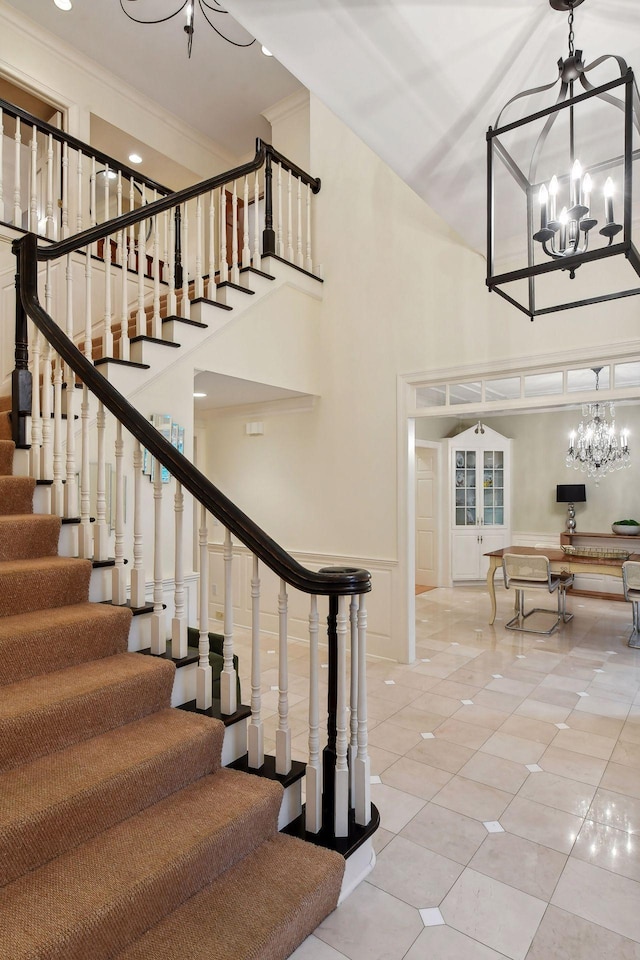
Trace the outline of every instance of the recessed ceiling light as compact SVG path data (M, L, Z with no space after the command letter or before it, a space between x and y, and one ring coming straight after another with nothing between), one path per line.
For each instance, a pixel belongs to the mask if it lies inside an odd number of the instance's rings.
M131 153L128 158L129 162L136 164L138 164L142 162L142 157L136 153Z
M193 395L194 398L203 398L207 396L207 394L206 393L198 392L194 392Z
M263 45L262 44L261 49L263 54L268 57L272 57L274 55Z
M66 11L71 10L73 5L71 0L54 0L55 5L61 10Z

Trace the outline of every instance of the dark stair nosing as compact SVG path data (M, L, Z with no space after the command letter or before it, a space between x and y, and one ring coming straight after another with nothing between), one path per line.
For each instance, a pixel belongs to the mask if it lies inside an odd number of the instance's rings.
M248 705L241 704L233 714L223 715L220 708L221 701L214 699L212 707L205 710L201 710L196 707L196 700L192 700L178 706L178 708L189 712L193 712L221 720L225 726L231 726L251 716L251 709Z
M292 268L321 283L324 283L324 279L312 273L292 262L284 258L272 253L264 255L265 259L270 258L287 265Z
M94 361L94 365L95 367L109 363L135 368L149 370L151 365L132 361L129 361L111 357L105 357Z
M97 569L109 567L114 567L116 562L114 557L111 557L104 560L92 559L92 562L94 569ZM125 565L128 564L128 559L124 558L123 562Z
M154 343L171 347L177 348L181 346L179 343L146 335L139 335L129 339L131 344L142 342Z
M136 652L146 655L157 656L164 659L171 660L175 665L177 669L198 662L199 658L199 653L198 648L188 647L188 652L185 657L179 658L172 656L172 640L166 640L166 653L158 654L153 654L150 648L145 648Z
M275 276L268 273L252 266L241 267L239 273L252 273L265 278L269 280L275 280Z
M191 305L202 303L216 307L225 310L229 311L233 309L231 306L206 298L202 297L201 298L197 298L191 301Z
M286 774L280 774L276 772L276 758L271 755L265 755L263 765L259 768L254 768L248 766L248 753L229 764L229 768L248 773L266 779L278 781L284 789L303 778L306 772L306 764L300 761L292 761L291 770Z
M355 823L355 814L353 810L349 809L348 826L348 837L335 837L329 828L323 826L317 834L307 832L305 825L305 805L299 816L280 831L281 833L299 838L315 845L336 851L346 859L352 855L367 839L375 833L380 825L380 817L379 812L375 805L371 803L371 820L367 826L361 826Z
M187 325L205 329L209 327L207 324L197 321L177 316L178 315L171 315L162 319L162 324L170 322L178 322ZM212 303L212 301L205 300L201 298L196 301L192 301L192 303L201 302Z
M115 604L110 600L99 601L105 605L119 606L118 607L131 609L133 616L141 615L143 614L152 613L154 609L154 604L151 602L138 607L131 605L131 601L129 599L122 604ZM163 609L166 609L166 605L163 603Z
M248 295L255 295L255 291L247 289L247 288L229 281L223 281L217 285L217 289L228 287L235 290L240 291Z

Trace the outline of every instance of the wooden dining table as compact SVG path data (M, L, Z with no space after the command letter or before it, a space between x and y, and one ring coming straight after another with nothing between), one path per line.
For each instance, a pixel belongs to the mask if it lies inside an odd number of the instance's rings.
M549 559L552 572L557 573L592 574L622 578L622 567L623 559L588 556L579 556L567 554L561 549L552 547L538 548L515 546L511 546L484 554L490 560L487 575L487 583L491 605L490 625L494 623L496 614L496 600L494 580L496 569L502 566L502 558L504 554L533 555L544 556ZM627 559L636 561L640 561L640 553L630 553ZM597 596L595 592L589 595Z

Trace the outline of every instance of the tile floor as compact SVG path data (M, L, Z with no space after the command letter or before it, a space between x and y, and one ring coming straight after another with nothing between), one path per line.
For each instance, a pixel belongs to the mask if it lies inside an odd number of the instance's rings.
M626 647L632 612L627 604L580 598L569 600L575 619L549 638L504 631L511 612L511 595L498 588L498 620L489 628L487 592L479 586L434 590L417 598L417 663L408 666L372 660L368 668L371 774L381 780L372 784L372 797L381 814L381 828L376 835L377 864L364 883L292 955L297 960L550 960L640 960L640 652ZM291 669L293 735L300 760L306 748L306 654L302 648Z

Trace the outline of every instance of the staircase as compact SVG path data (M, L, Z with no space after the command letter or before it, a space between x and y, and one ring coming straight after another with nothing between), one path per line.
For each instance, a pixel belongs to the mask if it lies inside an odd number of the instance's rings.
M131 618L129 609L87 602L92 561L57 556L60 518L31 513L35 480L13 475L14 449L6 412L0 414L0 836L0 956L9 960L197 960L285 959L337 904L345 863L338 854L276 831L283 788L278 783L220 766L224 726L220 721L169 707L175 667L166 659L126 652Z

